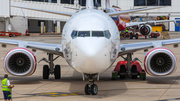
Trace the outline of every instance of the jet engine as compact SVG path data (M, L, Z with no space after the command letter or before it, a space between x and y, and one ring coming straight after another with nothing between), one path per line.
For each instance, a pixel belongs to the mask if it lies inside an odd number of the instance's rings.
M174 54L173 55L172 51L169 50L165 48L160 47L162 48L155 48L149 52L148 53L145 58L144 62L144 66L146 71L149 75L156 76L163 76L168 75L174 72L175 71L177 67L176 66L176 58Z
M139 29L139 32L143 35L150 35L152 31L152 27L150 25L146 24L147 25L141 25Z
M36 68L36 63L37 65L36 58L33 53L29 50L25 48L17 47L19 48L15 48L9 51L4 58L4 70L8 73L15 76L27 76L31 75L35 72Z

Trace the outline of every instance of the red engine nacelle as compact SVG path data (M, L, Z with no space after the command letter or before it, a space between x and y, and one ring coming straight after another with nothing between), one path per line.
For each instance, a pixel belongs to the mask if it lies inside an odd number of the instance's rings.
M29 50L25 48L17 47L19 48L15 48L9 51L6 55L4 59L4 70L8 73L15 76L27 76L31 75L35 72L37 63L36 60L36 58L33 53Z
M163 76L168 75L172 73L176 70L177 66L176 68L176 58L172 51L171 51L168 49L160 47L161 48L155 48L150 51L149 51L144 60L144 66L146 71L149 75L156 76Z

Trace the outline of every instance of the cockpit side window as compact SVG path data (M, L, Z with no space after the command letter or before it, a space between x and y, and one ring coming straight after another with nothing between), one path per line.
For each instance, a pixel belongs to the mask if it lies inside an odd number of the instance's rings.
M79 31L78 33L78 37L90 37L90 31Z
M109 39L111 36L110 32L108 31L110 30L106 30L105 32L104 30L104 34L107 39Z
M104 35L103 31L92 31L92 37L104 37Z
M72 34L71 35L72 39L75 39L77 36L77 31L73 30Z

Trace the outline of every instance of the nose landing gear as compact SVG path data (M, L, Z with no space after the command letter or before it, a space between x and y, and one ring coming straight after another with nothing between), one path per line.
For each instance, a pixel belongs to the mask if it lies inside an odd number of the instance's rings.
M89 84L86 84L85 88L84 91L85 89L85 94L88 95L92 94L93 95L97 95L98 91L98 87L95 83L94 85L94 78L93 80L94 75L88 75L89 80Z

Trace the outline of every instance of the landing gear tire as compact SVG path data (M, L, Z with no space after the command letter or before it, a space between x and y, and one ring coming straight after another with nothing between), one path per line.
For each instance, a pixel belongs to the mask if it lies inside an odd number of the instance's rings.
M55 65L54 73L55 79L60 79L61 77L61 69L60 65Z
M132 79L137 79L137 72L138 74L137 70L137 66L135 65L133 65L131 69L132 76L131 74Z
M120 74L120 79L125 79L126 70L125 65L121 65L120 67L119 76Z
M130 39L133 39L133 36L131 32L130 35Z
M90 89L89 84L86 84L85 89L85 93L86 95L90 95L91 93L91 87Z
M48 65L44 65L43 68L43 79L49 79L49 69Z
M145 34L145 39L147 39L147 36Z
M125 79L125 75L120 75L120 79Z
M132 75L132 79L137 79L137 75Z
M98 91L98 86L96 84L92 84L94 85L91 85L91 91L92 95L97 95Z
M136 32L135 38L138 39L138 34Z
M149 38L152 38L151 34L150 36L149 34Z
M157 38L157 34L154 34L154 38Z

